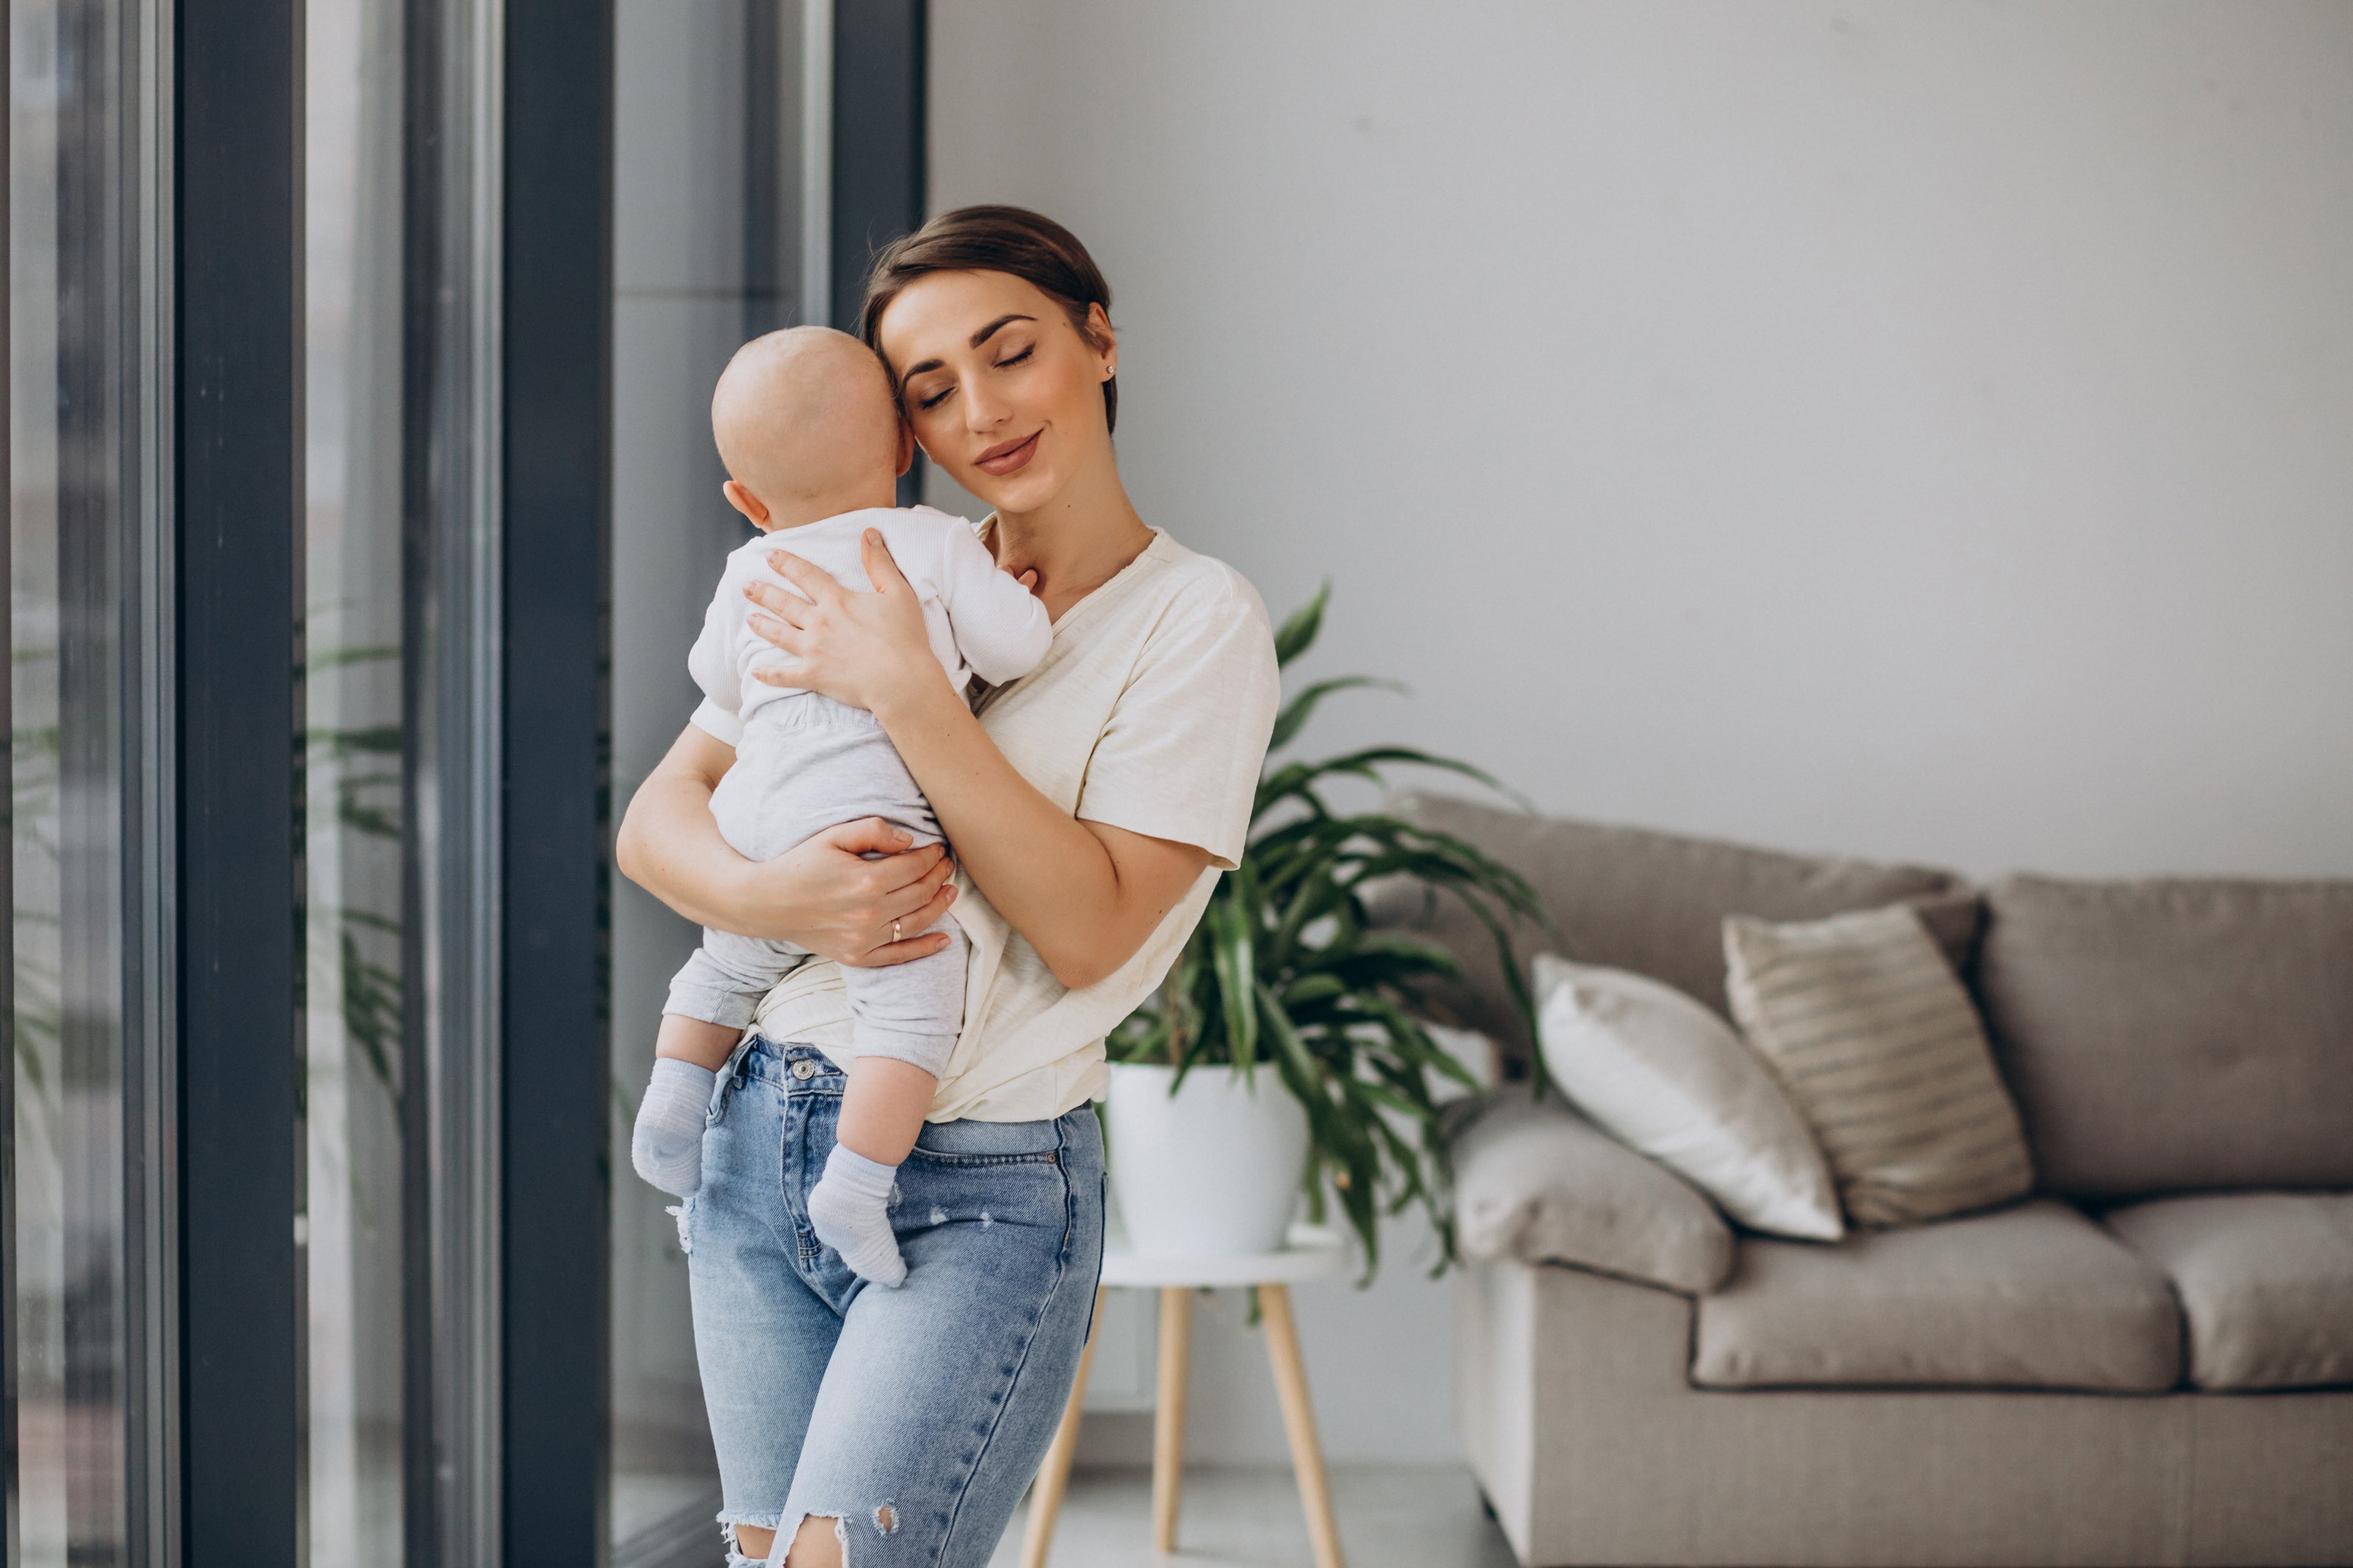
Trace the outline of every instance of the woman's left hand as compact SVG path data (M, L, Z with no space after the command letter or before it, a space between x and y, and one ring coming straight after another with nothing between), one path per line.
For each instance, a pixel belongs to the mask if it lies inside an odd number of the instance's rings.
M846 589L825 572L780 546L767 552L772 568L807 595L806 598L767 583L754 583L744 591L759 608L749 618L750 628L796 660L789 668L755 668L754 678L773 685L802 688L879 714L947 680L931 649L920 604L876 530L868 529L861 538L861 561L874 592L860 593Z

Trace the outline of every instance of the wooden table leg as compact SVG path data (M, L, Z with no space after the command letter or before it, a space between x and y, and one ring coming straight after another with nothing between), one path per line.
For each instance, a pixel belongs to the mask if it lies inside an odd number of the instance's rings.
M1155 1551L1165 1554L1176 1551L1181 1489L1192 1290L1185 1287L1163 1287L1161 1295L1153 1472L1153 1513Z
M1345 1568L1344 1562L1287 1287L1269 1283L1257 1288L1273 1374L1317 1568Z
M1045 1568L1060 1508L1065 1497L1082 1418L1095 1342L1092 1333L1084 1347L1062 1419L1031 1489L1029 1511L1020 1558L1021 1568ZM1100 1327L1106 1289L1098 1288L1092 1321Z

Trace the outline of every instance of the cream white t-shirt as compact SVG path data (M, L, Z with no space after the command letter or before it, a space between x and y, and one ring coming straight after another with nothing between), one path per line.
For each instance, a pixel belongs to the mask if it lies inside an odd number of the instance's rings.
M955 915L970 940L964 1029L934 1099L930 1120L1031 1121L1060 1116L1105 1091L1104 1037L1163 980L1198 921L1219 875L1240 857L1281 690L1270 621L1260 596L1240 574L1158 531L1135 561L1056 620L1047 655L1026 677L979 693L975 708L992 740L1030 784L1075 817L1206 848L1212 863L1122 969L1081 991L1063 987L1032 947L959 871ZM846 1048L850 1019L838 966L819 961L803 966L763 1000L756 1025L769 1039ZM732 745L737 735L697 714L697 724Z

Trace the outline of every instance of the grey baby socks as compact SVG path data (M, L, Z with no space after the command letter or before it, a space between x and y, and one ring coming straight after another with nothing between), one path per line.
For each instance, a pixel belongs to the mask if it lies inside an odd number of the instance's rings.
M633 1168L644 1180L661 1190L681 1197L691 1195L701 1184L701 1142L717 1074L678 1058L658 1058L634 1126L631 1150Z
M852 1271L871 1282L893 1288L902 1283L907 1273L887 1212L897 1168L870 1160L838 1142L831 1152L820 1180L810 1191L807 1201L810 1222L819 1240L837 1250Z

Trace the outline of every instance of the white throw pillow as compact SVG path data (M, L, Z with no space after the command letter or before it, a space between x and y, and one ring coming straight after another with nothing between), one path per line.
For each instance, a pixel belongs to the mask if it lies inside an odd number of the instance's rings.
M1586 1114L1625 1143L1681 1174L1710 1195L1731 1217L1753 1229L1805 1239L1838 1240L1845 1228L1830 1170L1811 1131L1767 1068L1732 1027L1698 1001L1659 981L1626 971L1581 965L1545 953L1535 960L1540 1047L1549 1077Z

